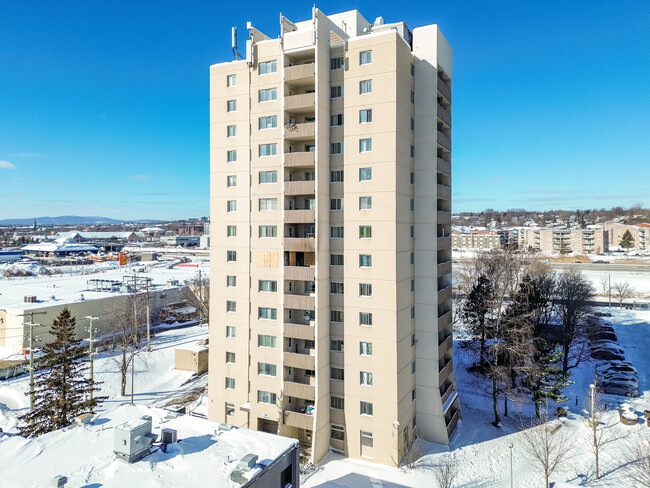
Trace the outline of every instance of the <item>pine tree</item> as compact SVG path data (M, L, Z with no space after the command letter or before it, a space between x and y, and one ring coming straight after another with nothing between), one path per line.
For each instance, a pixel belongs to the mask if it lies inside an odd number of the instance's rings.
M46 344L43 349L45 354L43 360L45 368L41 370L35 381L35 403L34 410L20 417L23 424L19 429L22 436L38 436L70 425L80 413L93 411L104 398L95 396L92 401L88 398L90 391L98 391L97 383L83 377L84 366L76 360L82 353L79 340L75 339L75 329L76 319L71 316L69 309L65 307L54 321L50 331L55 338L53 342Z
M481 273L469 294L463 308L462 313L463 318L472 331L480 338L480 349L479 364L482 365L485 360L485 351L486 339L489 334L486 316L490 310L490 300L492 292L492 286L489 279Z
M628 250L634 246L634 239L630 231L626 230L621 239L619 243L620 247L624 248L624 249Z

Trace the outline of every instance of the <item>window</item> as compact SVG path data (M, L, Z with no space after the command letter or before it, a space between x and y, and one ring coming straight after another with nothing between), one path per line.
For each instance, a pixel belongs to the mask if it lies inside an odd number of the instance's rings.
M359 226L359 238L371 238L372 236L372 227L370 226Z
M411 172L410 175L410 184L414 184L414 172Z
M271 320L276 320L277 318L277 309L275 308L263 307L258 307L258 318L262 319Z
M231 352L226 352L226 363L235 363L235 353Z
M373 382L373 374L370 372L365 372L361 371L360 374L360 384L366 386L372 386Z
M414 199L410 199L410 210L411 212L414 211Z
M344 255L342 254L331 254L330 257L330 266L343 266L344 264Z
M360 52L359 63L361 65L369 64L372 63L372 52L373 51L369 50L368 51L364 51Z
M331 439L343 441L345 438L344 431L344 427L335 425L331 425Z
M228 100L227 103L227 112L232 112L236 111L237 107L237 101L235 100Z
M335 396L331 395L333 396L330 396L330 406L332 409L343 410L344 408L344 398Z
M330 367L330 379L334 380L343 381L344 379L344 372L343 368L334 367Z
M372 140L371 138L368 138L364 139L360 139L359 142L359 152L363 153L364 152L368 152L372 151Z
M275 60L271 60L273 61L268 61L259 63L259 67L258 69L259 75L261 75L273 73L277 72L277 61Z
M359 197L359 210L368 210L372 209L372 197L368 196L361 196L363 197Z
M330 285L330 293L333 294L343 294L344 284L343 282L331 282Z
M227 228L227 237L236 237L237 235L237 226L235 225L228 225Z
M277 198L260 198L258 201L258 207L259 211L273 211L277 210Z
M330 87L330 98L338 98L343 96L343 85L335 85Z
M273 88L263 89L259 90L258 95L258 99L259 103L264 102L277 100L277 88Z
M416 428L416 416L414 416L412 420L412 430L415 430Z
M338 323L342 323L344 318L343 311L341 310L330 310L330 322Z
M414 265L414 254L412 251L410 254L410 264L413 265Z
M412 279L411 282L411 292L414 292L415 290L415 280Z
M231 87L236 86L236 74L232 74L227 76L227 87Z
M372 313L370 312L361 312L359 313L359 317L360 325L363 326L372 326Z
M236 327L234 326L226 326L226 337L228 338L232 338L236 337Z
M416 364L415 359L411 364L411 374L415 374L416 370Z
M343 226L330 226L330 238L334 239L335 238L343 238Z
M415 77L415 66L414 62L411 66L411 76L414 77Z
M225 380L225 388L228 389L235 389L235 379L233 378L226 377Z
M343 114L333 114L331 115L330 116L330 126L333 127L342 126L343 124Z
M413 307L415 306L411 307L411 319L414 319L415 317L415 307Z
M227 301L226 302L227 308L227 312L236 312L236 301L233 301L229 300Z
M335 199L330 199L330 210L336 211L337 210L342 210L342 206L343 202L342 198L333 198Z
M359 93L362 94L367 94L372 92L372 80L363 80L365 81L360 81L359 86Z
M372 255L366 254L363 254L359 255L359 267L372 267Z
M343 348L344 342L342 339L331 339L330 342L330 351L339 352L343 352Z
M259 174L259 184L276 183L277 181L277 171L273 170L275 171L260 171Z
M305 181L315 181L315 172L310 172L306 171L305 174Z
M359 171L359 181L371 181L372 179L372 168L360 168Z
M274 156L277 154L277 145L276 143L272 143L270 144L263 144L259 145L259 157L263 157Z
M372 296L372 284L366 283L360 283L359 286L359 292L360 296Z
M227 178L227 187L232 187L237 186L237 176L235 175L228 175Z
M274 378L277 374L276 373L276 366L275 364L265 363L260 363L262 362L258 363L258 375L273 376Z
M237 160L237 151L235 150L228 150L227 153L227 162L236 162Z
M367 356L372 356L372 343L366 342L360 342L360 355Z
M410 237L413 238L414 238L414 226L410 226Z
M258 335L258 347L276 348L276 343L277 339L276 336L266 335Z
M415 93L416 92L412 91L410 93L410 99L412 104L416 103L415 102Z
M369 432L365 431L360 431L361 440L361 444L363 447L367 447L372 448L373 446L373 434Z
M276 394L274 393L263 391L259 391L258 389L258 403L263 403L275 405L276 403Z
M343 152L343 142L335 142L330 144L330 153L331 155L335 155L342 154Z
M226 403L226 415L229 416L234 416L235 414L235 408L234 404L230 403Z
M411 393L412 393L412 402L414 402L416 398L416 389L414 388Z
M330 58L330 70L335 70L344 68L345 60L345 58L341 56L341 57Z
M231 125L227 126L227 137L234 137L236 136L236 132L237 126L235 125Z
M330 183L334 183L343 182L343 177L344 173L343 170L332 170L334 171L330 171Z
M413 131L414 131L415 127L415 122L414 118L411 118L410 121L410 130Z
M411 336L411 347L414 347L416 343L415 335L414 332Z
M368 402L361 401L360 404L360 413L361 415L365 415L372 416L373 414L373 404Z
M412 159L415 155L415 148L412 144L410 147L410 157L412 157Z
M237 201L235 200L228 200L227 203L227 212L233 212L237 210Z
M228 250L227 253L227 262L235 262L237 259L237 252L232 250Z
M227 287L235 287L236 285L236 276L232 275L228 275L227 278Z
M277 292L277 281L273 280L259 280L258 283L258 291L261 292Z
M272 238L277 237L277 226L275 225L260 225L259 228L259 237L262 238Z
M359 122L362 123L368 123L372 122L372 109L364 109L359 111Z
M278 116L274 115L273 116L269 116L259 117L258 122L258 126L260 130L275 128L277 127L277 117Z

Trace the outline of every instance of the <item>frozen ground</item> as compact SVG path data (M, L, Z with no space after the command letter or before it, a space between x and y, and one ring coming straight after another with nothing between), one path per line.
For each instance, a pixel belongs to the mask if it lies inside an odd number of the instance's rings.
M510 456L509 443L513 443L513 475L515 487L542 487L544 482L526 456L523 436L520 431L521 421L527 422L533 414L532 402L526 397L521 403L509 403L509 417L503 417L503 427L495 428L491 423L493 417L490 397L476 388L473 376L465 371L474 354L456 341L454 357L455 371L462 408L463 419L453 436L450 447L421 442L420 449L423 454L415 469L407 470L381 466L366 462L353 460L330 454L317 472L302 485L307 488L399 488L412 487L435 488L431 470L445 456L452 456L459 472L456 488L510 488ZM639 439L650 440L650 430L643 420L637 426L625 426L619 423L616 408L628 399L606 395L608 410L607 418L612 420L615 441L601 450L601 480L594 480L594 459L589 440L589 431L582 410L584 395L592 381L594 363L585 363L573 374L575 383L567 389L569 416L561 429L566 429L574 442L570 460L563 469L552 477L556 487L584 486L596 488L613 487L634 487L626 477L624 456ZM638 369L640 397L626 402L639 413L650 408L650 376L648 372L650 364L650 312L612 310L613 317L603 319L613 323L628 360L633 361Z

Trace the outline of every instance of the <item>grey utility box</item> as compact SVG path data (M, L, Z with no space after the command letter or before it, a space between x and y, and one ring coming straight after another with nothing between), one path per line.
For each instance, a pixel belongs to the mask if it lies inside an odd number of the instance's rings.
M176 443L177 441L177 432L175 429L167 428L163 428L161 431L161 442L164 444L169 444Z
M258 456L254 454L250 453L242 458L239 463L238 469L242 471L250 471L257 463Z
M115 428L114 447L114 451L116 458L129 463L132 463L140 459L149 453L151 444L156 440L157 436L152 433L152 420L151 416L143 416L142 418L126 422Z

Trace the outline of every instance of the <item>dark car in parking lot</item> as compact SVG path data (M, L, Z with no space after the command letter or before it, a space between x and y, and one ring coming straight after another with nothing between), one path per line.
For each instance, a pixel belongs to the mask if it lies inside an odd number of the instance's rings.
M619 395L620 396L634 397L638 396L638 389L624 383L607 381L602 383L599 385L603 392L607 394Z
M604 348L593 348L591 352L591 357L595 359L606 360L610 361L615 360L623 360L624 358L623 354L619 352L610 349Z
M590 340L595 341L600 341L604 340L613 341L617 341L617 335L613 332L601 330L597 330L589 333Z

